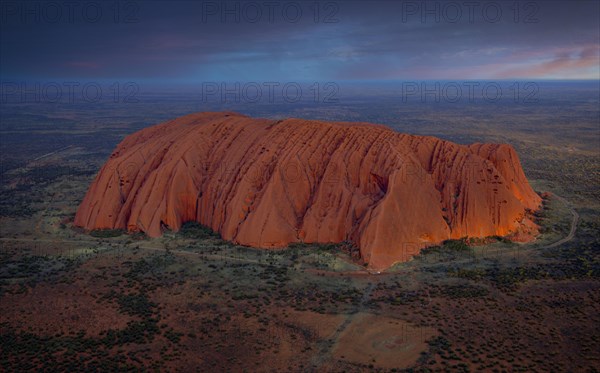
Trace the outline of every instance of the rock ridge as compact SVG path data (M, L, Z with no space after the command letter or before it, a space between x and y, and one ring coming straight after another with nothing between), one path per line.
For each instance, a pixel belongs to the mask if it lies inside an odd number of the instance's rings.
M284 247L293 242L319 243L351 241L360 247L361 258L373 269L382 270L396 262L408 260L422 248L449 239L476 237L517 235L531 237L538 232L527 212L538 209L541 200L528 183L515 150L508 144L475 144L464 146L432 137L401 134L381 125L293 119L277 120L254 118L231 112L205 112L188 115L144 129L128 136L118 145L92 183L76 214L75 225L90 229L123 229L143 232L152 237L160 236L166 228L177 231L185 221L196 221L218 231L223 238L244 245L262 248Z

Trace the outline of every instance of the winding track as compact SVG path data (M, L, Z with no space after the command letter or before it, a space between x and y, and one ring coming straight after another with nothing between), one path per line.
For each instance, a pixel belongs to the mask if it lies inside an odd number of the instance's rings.
M354 320L355 316L363 310L370 299L371 294L375 286L374 282L369 282L362 295L361 300L358 304L354 306L346 316L345 320L337 327L335 331L330 337L320 341L317 344L317 351L312 360L309 369L318 371L321 366L332 359L331 354L332 349L342 333L351 323Z
M370 282L365 289L360 302L351 309L346 315L345 319L335 330L331 336L317 343L317 351L307 369L315 369L317 370L332 359L331 352L340 336L352 322L357 314L364 310L365 306L369 302L371 294L375 286L374 282ZM566 206L573 217L571 223L568 235L553 243L540 247L544 249L554 248L572 240L575 236L580 216L566 199L553 193L553 196L559 200ZM49 242L53 243L66 242L85 244L98 244L98 241L90 240L79 240L65 239L67 240L39 238L38 239L28 238L0 238L0 241L37 242ZM264 264L259 261L251 259L214 254L200 254L209 259L226 260L245 262L251 262L257 264ZM171 249L170 252L176 253L184 256L189 255L197 256L199 253L176 249ZM142 245L137 248L153 251L160 251L164 252L164 248Z
M533 247L537 250L554 248L572 240L575 236L580 216L578 212L574 209L568 201L562 197L554 193L551 194L565 205L573 217L571 221L569 234L561 239L555 242L543 246ZM465 258L467 259L454 260L446 262L439 262L423 264L423 263L419 265L426 268L438 267L450 264L461 264L469 262L473 260L473 258ZM503 249L496 249L496 252L489 252L488 255L492 254L497 255L503 252ZM382 272L382 274L393 274L398 272ZM529 249L529 244L524 244L524 249Z
M569 234L561 239L553 243L538 248L542 249L547 249L556 247L572 240L575 236L580 216L567 200L556 194L552 193L552 195L562 202L566 206L573 217L571 222ZM0 237L0 242L35 242L58 243L62 242L69 243L89 244L91 245L98 244L98 241L92 240L83 240L52 238L16 238ZM250 259L225 256L217 254L202 254L205 256L212 259L230 260L244 262L260 263L259 261ZM164 251L164 248L160 248L148 246L142 244L137 246L142 249L157 251ZM171 252L186 254L199 254L189 251L172 249ZM471 260L472 259L463 259L465 260L454 261L451 263L458 264ZM373 274L364 270L363 270L357 271L366 274ZM441 265L447 263L436 263L434 264L430 264L429 266ZM386 274L385 272L380 274Z
M575 235L580 216L577 212L571 205L569 202L562 197L558 195L553 193L552 195L559 200L568 208L570 212L573 216L571 223L569 234L560 240L548 245L541 247L544 249L553 248L563 244L573 239Z

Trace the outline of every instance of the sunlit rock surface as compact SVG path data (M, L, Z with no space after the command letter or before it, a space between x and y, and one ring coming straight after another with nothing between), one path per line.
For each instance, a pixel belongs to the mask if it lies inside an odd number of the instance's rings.
M282 120L256 119L235 113L196 113L144 129L127 137L119 144L90 187L75 217L75 224L88 229L117 228L143 232L152 237L160 236L166 228L177 231L185 221L196 221L218 231L223 238L244 245L263 248L281 247L293 242L319 243L352 241L360 247L361 257L372 269L383 269L399 261L406 261L422 248L451 238L499 236L536 233L536 228L525 212L537 209L541 200L528 184L515 151L511 146L502 144L476 144L465 146L430 137L401 134L381 125L292 119Z

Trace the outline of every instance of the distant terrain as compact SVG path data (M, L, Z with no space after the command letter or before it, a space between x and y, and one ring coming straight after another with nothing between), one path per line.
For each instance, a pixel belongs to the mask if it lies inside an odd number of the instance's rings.
M20 371L42 366L71 371L133 369L199 371L263 371L292 369L298 371L386 371L451 369L457 371L599 371L600 362L600 272L600 101L598 82L539 82L534 101L515 100L511 93L492 103L482 99L451 101L402 95L401 87L392 83L339 84L335 103L306 97L297 102L226 102L203 99L196 88L180 87L168 93L159 87L140 87L138 102L73 102L49 103L1 101L0 130L0 371ZM265 118L295 117L327 120L383 123L401 132L435 136L459 143L488 142L510 143L516 149L531 185L544 197L544 207L535 215L542 233L533 243L516 244L498 237L487 240L456 240L426 249L413 261L398 264L378 275L369 274L356 260L357 253L347 245L299 245L276 251L257 250L231 244L203 226L187 223L180 232L153 239L116 230L83 231L72 226L75 212L93 178L118 143L129 133L191 112L224 110Z

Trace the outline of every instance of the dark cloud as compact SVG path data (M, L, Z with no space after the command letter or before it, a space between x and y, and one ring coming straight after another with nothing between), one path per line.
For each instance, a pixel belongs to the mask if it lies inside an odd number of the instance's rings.
M598 78L599 23L600 3L596 1L543 1L525 2L503 1L464 2L432 1L347 1L315 3L311 1L257 2L122 1L116 10L113 2L84 2L71 13L62 6L62 17L57 19L51 4L66 4L58 2L30 2L2 1L0 67L3 77L65 79L71 78L144 79L162 81L251 80L333 80L455 78ZM101 14L94 13L98 6Z

